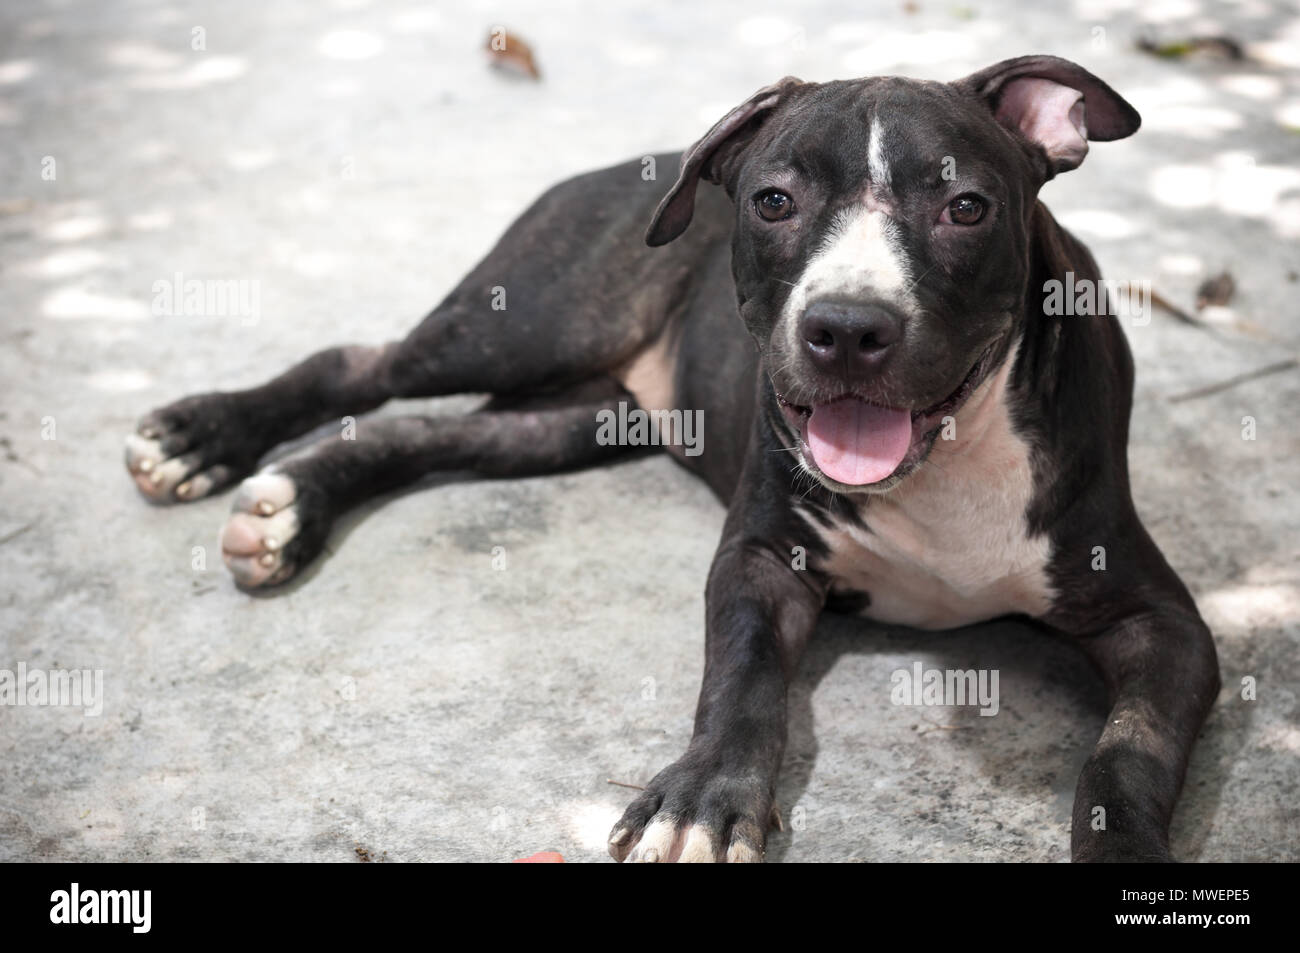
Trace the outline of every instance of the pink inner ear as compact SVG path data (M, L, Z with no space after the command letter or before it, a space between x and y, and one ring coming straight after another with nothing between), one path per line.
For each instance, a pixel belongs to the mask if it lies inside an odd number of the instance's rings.
M1056 171L1071 170L1080 164L1088 151L1084 101L1082 92L1046 79L1027 77L1015 79L1006 84L998 106L997 118L1004 123L1015 126L1028 138L1044 148Z

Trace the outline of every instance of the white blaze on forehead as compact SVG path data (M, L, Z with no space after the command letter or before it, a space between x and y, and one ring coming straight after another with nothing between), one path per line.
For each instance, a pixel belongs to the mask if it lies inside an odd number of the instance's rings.
M888 190L891 185L890 167L885 156L885 138L883 129L878 118L873 118L869 132L868 161L868 173L873 188Z
M868 299L877 298L889 301L904 314L918 315L920 307L913 293L912 269L904 251L897 226L878 197L889 190L890 184L889 166L885 156L885 136L880 120L872 119L868 151L868 183L863 183L860 198L852 205L839 211L830 224L818 247L809 258L798 281L788 297L782 313L789 352L794 355L800 349L799 320L807 306L820 298Z

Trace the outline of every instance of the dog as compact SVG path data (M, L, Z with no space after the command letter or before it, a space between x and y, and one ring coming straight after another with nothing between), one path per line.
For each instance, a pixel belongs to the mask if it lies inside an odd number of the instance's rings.
M789 77L755 92L683 154L650 157L574 178L550 189L509 228L492 252L401 342L325 349L260 387L188 397L146 415L127 442L127 467L143 494L159 503L201 499L241 479L222 538L223 559L242 588L282 584L320 552L333 521L349 507L443 469L514 478L602 464L638 450L621 427L613 440L607 423L632 407L673 429L683 409L703 422L693 450L673 432L660 442L729 507L707 583L706 661L692 741L629 806L608 840L617 861L762 861L787 730L786 689L822 610L851 610L882 623L941 629L1019 615L1075 641L1104 675L1112 709L1079 778L1071 821L1074 861L1169 861L1168 825L1194 740L1220 687L1215 645L1189 593L1143 528L1131 498L1126 456L1134 368L1121 324L1102 299L1095 315L1050 315L1042 292L1053 281L1100 282L1093 256L1037 200L1043 183L1082 164L1091 142L1123 139L1139 129L1140 115L1103 81L1069 60L1024 55L947 84L887 76L813 84ZM466 415L385 417L256 471L260 457L284 441L388 399L488 393L483 407ZM660 165L681 169L666 195L645 170Z

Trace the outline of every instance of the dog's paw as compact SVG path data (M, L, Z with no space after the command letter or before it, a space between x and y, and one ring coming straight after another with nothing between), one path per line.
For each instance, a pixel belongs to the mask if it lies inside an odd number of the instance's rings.
M1076 842L1072 848L1072 863L1176 863L1167 846L1158 836L1146 838L1131 838L1117 833L1088 831L1090 835Z
M607 845L614 860L631 863L698 862L762 862L767 830L774 817L770 784L756 776L744 777L730 776L693 763L689 755L659 773L613 828Z
M289 474L269 469L244 480L236 492L230 516L221 534L222 558L238 584L246 588L268 587L285 582L319 553L330 526L330 518L313 493L308 492Z
M259 447L231 394L213 393L186 398L147 414L126 441L126 466L140 491L154 502L165 503L197 500L226 486L254 469L259 453Z

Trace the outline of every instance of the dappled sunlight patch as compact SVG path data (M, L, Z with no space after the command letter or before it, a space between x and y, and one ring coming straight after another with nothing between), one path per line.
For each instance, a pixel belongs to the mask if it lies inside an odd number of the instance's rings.
M1292 132L1300 132L1300 102L1293 101L1279 106L1274 115L1278 122Z
M71 287L56 290L42 301L41 311L46 317L58 320L93 319L103 319L125 321L136 321L148 319L150 315L149 308L141 301L125 297L102 294L81 288Z
M1075 17L1086 22L1095 22L1109 19L1116 14L1131 12L1142 6L1141 0L1074 0L1072 7L1072 12Z
M1157 263L1160 271L1167 275L1186 277L1196 276L1204 272L1205 266L1204 262L1199 256L1188 253L1169 253L1159 256Z
M1111 211L1099 209L1081 209L1073 211L1060 213L1056 216L1068 230L1097 238L1118 240L1132 237L1146 230L1137 225L1130 217Z
M336 252L316 249L312 250L303 249L297 242L286 240L277 240L272 243L270 251L270 260L276 267L288 269L300 275L315 278L325 278L337 273L345 264L345 259Z
M1188 139L1213 139L1226 132L1240 129L1244 125L1240 114L1224 107L1183 105L1179 106L1167 106L1157 109L1143 112L1143 131L1175 133Z
M440 13L431 9L416 8L394 15L390 20L390 25L394 32L405 34L430 33L440 28L443 24L443 19Z
M996 34L997 28L977 20L967 24L963 30L925 30L911 33L892 30L882 31L863 46L845 53L840 60L841 67L852 75L876 75L899 63L917 66L938 66L962 60L970 55L971 45Z
M1125 90L1125 98L1142 114L1144 123L1149 119L1148 114L1168 106L1204 103L1209 97L1209 92L1205 85L1188 75L1175 75L1166 77L1156 86L1144 86L1128 85Z
M323 97L331 99L354 97L363 90L361 84L355 79L351 77L336 77L321 85L319 91Z
M336 30L326 34L319 42L318 47L321 54L329 58L344 60L359 60L372 58L380 53L384 47L384 41L378 36L369 32L357 30Z
M344 268L347 262L345 258L337 253L322 251L305 251L294 256L288 266L295 272L306 277L317 278L324 278L336 275Z
M275 153L269 149L264 148L260 149L251 149L233 150L226 153L225 160L228 166L238 171L255 171L271 165L276 159Z
M1251 155L1235 151L1218 154L1209 164L1168 164L1153 170L1149 179L1149 190L1154 200L1171 207L1189 209L1213 207L1225 212L1256 218L1265 218L1276 212L1283 193L1300 187L1300 170L1291 167L1257 164Z
M865 43L869 41L880 33L882 27L878 21L846 21L831 25L825 32L824 36L827 43L833 45L845 45Z
M741 44L752 47L771 47L790 42L793 38L801 34L802 28L795 22L783 17L774 15L760 15L745 18L738 23L735 29L735 35Z
M1278 29L1272 39L1249 44L1248 51L1252 58L1269 65L1290 68L1300 68L1300 18L1293 18L1290 22Z
M175 146L156 139L146 139L131 148L130 157L136 160L146 162L155 162L168 160L176 154Z
M98 372L91 374L87 380L88 385L93 389L110 393L122 393L135 392L147 389L153 382L153 377L143 371L132 369L117 369Z
M316 186L305 186L294 193L296 207L302 211L314 214L326 214L334 207L334 195L332 191Z
M1132 8L1140 21L1153 24L1174 22L1198 15L1204 12L1202 4L1197 0L1145 0L1145 2L1134 4Z
M665 52L662 47L632 39L620 39L607 45L602 52L610 62L627 67L645 67L660 63L665 59Z
M178 73L142 75L134 78L127 83L133 88L166 91L190 90L216 83L234 80L247 72L248 64L242 57L205 55L202 59Z
M130 42L111 45L105 52L105 59L112 65L120 68L159 71L178 69L185 61L178 53L145 43Z
M1300 755L1300 729L1293 725L1282 723L1272 723L1263 727L1259 742L1260 747L1275 751L1288 753L1294 755Z
M1286 582L1246 583L1221 588L1199 595L1197 601L1211 627L1217 629L1238 630L1244 627L1271 627L1300 621L1300 587Z
M24 82L34 75L37 69L35 62L29 59L21 59L17 60L11 60L0 63L0 85L15 85Z
M1255 100L1270 100L1281 96L1284 88L1281 80L1275 77L1255 74L1242 73L1221 77L1218 82L1220 88L1235 95Z
M103 266L107 259L102 253L88 248L71 248L58 250L26 265L23 270L29 273L48 278L59 278L68 277L86 272Z
M126 218L127 225L134 230L143 231L158 231L171 227L174 223L174 214L168 209L156 209L131 214Z
M44 237L49 240L62 242L69 241L79 241L99 236L107 232L107 222L102 216L87 214L62 219L45 228Z
M1269 220L1277 234L1283 238L1294 239L1300 238L1300 197L1290 197L1279 202L1269 215Z

